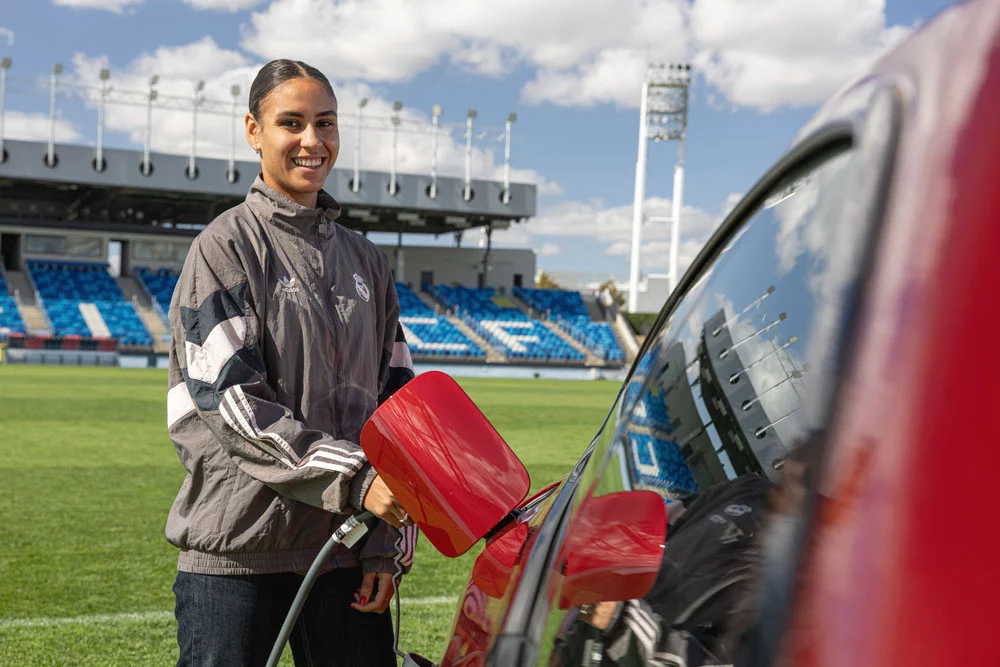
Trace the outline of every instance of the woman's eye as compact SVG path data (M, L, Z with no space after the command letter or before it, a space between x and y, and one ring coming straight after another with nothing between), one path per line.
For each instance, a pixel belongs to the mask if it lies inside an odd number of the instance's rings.
M298 127L298 122L294 120L286 120L281 122L281 126L284 127L293 128Z

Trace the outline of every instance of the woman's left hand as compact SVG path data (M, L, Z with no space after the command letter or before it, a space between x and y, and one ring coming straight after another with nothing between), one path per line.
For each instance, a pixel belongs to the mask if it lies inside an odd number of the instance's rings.
M370 572L365 575L360 589L354 595L355 601L350 607L360 612L368 612L383 613L388 607L393 595L392 574L387 572Z

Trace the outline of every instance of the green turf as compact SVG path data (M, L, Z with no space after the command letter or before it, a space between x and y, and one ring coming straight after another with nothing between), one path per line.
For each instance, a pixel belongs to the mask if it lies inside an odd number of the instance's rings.
M165 517L183 474L165 430L166 373L152 370L0 366L0 665L167 665L176 660L175 628L170 615L176 552L162 537ZM592 436L618 388L615 382L471 379L460 382L525 463L535 489L567 472ZM423 541L418 546L415 569L403 583L403 648L440 658L456 610L452 604L405 604L406 598L456 597L463 590L474 553L457 560L444 559Z

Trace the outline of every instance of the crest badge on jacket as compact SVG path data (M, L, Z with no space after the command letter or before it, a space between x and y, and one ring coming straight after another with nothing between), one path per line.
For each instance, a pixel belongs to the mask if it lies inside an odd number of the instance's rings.
M365 302L370 302L370 290L362 277L358 273L354 273L353 277L355 281L355 287L358 294Z

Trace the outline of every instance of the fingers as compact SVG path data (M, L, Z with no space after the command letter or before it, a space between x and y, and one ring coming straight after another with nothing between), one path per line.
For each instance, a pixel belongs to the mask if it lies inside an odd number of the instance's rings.
M356 602L350 605L353 609L365 613L383 613L387 608L392 598L393 593L391 573L367 573L364 578L362 586L362 593L367 583L369 592L367 596L355 594ZM371 587L377 578L377 589L373 598L371 596Z
M380 476L375 476L364 499L363 506L385 522L394 527L410 526L414 524L412 519L396 498Z
M376 578L376 573L372 572L364 575L360 589L354 594L355 602L350 606L360 611L368 611L362 608L371 605L372 594Z

